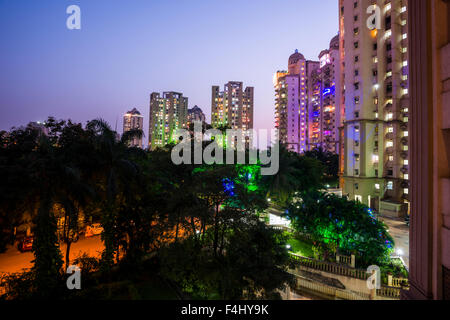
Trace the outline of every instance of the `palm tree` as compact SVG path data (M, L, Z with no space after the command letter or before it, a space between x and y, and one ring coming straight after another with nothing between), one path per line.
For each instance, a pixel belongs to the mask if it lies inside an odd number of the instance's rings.
M299 177L300 173L296 165L298 161L298 155L294 153L289 151L284 145L280 145L279 162L279 170L277 174L273 176L265 176L264 178L269 187L267 195L268 198L274 198L280 204L285 204L286 202L295 191L297 191L298 185L297 177Z
M128 151L128 142L132 139L142 137L142 130L133 130L125 133L119 141L117 135L111 128L108 123L101 119L97 119L89 122L86 128L94 133L94 143L99 163L100 173L102 184L100 187L104 197L105 205L102 217L102 225L104 229L101 237L104 242L105 248L102 254L102 265L105 270L109 270L113 263L115 253L119 259L119 247L120 235L116 234L116 226L117 212L120 199L121 190L126 187L128 181L138 174L138 165L127 157Z

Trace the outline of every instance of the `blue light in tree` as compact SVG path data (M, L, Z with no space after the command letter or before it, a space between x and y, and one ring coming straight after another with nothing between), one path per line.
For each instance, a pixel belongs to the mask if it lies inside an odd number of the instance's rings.
M226 178L222 181L223 183L224 191L230 196L232 197L235 196L235 191L234 193L235 185L234 181L231 180L227 178Z

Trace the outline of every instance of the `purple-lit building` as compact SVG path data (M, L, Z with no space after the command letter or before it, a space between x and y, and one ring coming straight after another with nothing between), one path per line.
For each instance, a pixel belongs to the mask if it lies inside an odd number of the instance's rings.
M311 75L319 66L319 62L311 61L307 61L304 56L297 51L289 57L288 66L288 71L278 71L274 76L275 98L275 126L279 131L279 138L280 142L286 145L289 150L299 153L304 152L308 150L308 101L312 98L311 85L307 80Z
M339 104L341 92L340 83L337 78L340 74L339 51L339 35L331 40L329 49L323 50L319 55L319 68L313 70L309 78L309 94L311 95L308 106L308 139L309 149L322 148L323 150L335 153L339 153L339 129L340 119Z

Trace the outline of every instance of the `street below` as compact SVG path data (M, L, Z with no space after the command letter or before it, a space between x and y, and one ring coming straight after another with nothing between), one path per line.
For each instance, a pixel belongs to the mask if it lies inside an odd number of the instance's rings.
M32 261L34 260L34 256L32 252L21 253L16 247L11 247L4 253L0 254L0 275L7 273L17 273L23 271L23 269L28 269L32 267ZM99 235L89 238L81 237L79 241L75 243L72 243L70 253L70 260L72 261L83 254L93 257L100 257L102 251L104 247ZM66 245L62 243L61 248L61 252L64 260L65 259Z
M390 235L392 236L395 242L395 249L396 253L394 254L401 257L408 268L409 268L409 228L403 219L397 219L386 217L379 217L388 227Z

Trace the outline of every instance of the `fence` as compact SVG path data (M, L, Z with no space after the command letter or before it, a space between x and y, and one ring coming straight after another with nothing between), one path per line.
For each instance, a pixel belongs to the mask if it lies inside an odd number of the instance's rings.
M310 280L303 277L297 277L297 288L301 290L305 290L324 295L331 299L348 300L369 300L370 296L365 293L358 293L328 286L327 285Z
M362 280L367 280L369 276L366 270L358 269L353 268L339 264L322 261L316 260L309 258L296 255L291 253L290 256L292 261L302 266L317 270L335 274L338 275L345 276Z
M338 264L342 264L352 267L350 268L355 268L356 264L356 260L355 255L347 256L337 254L336 257L336 261Z
M409 286L409 282L408 279L402 278L394 278L390 275L388 275L388 287L402 288L407 287Z
M401 288L395 287L388 287L384 286L376 290L376 295L377 295L376 299L379 300L392 299L396 300L400 299L400 296Z

